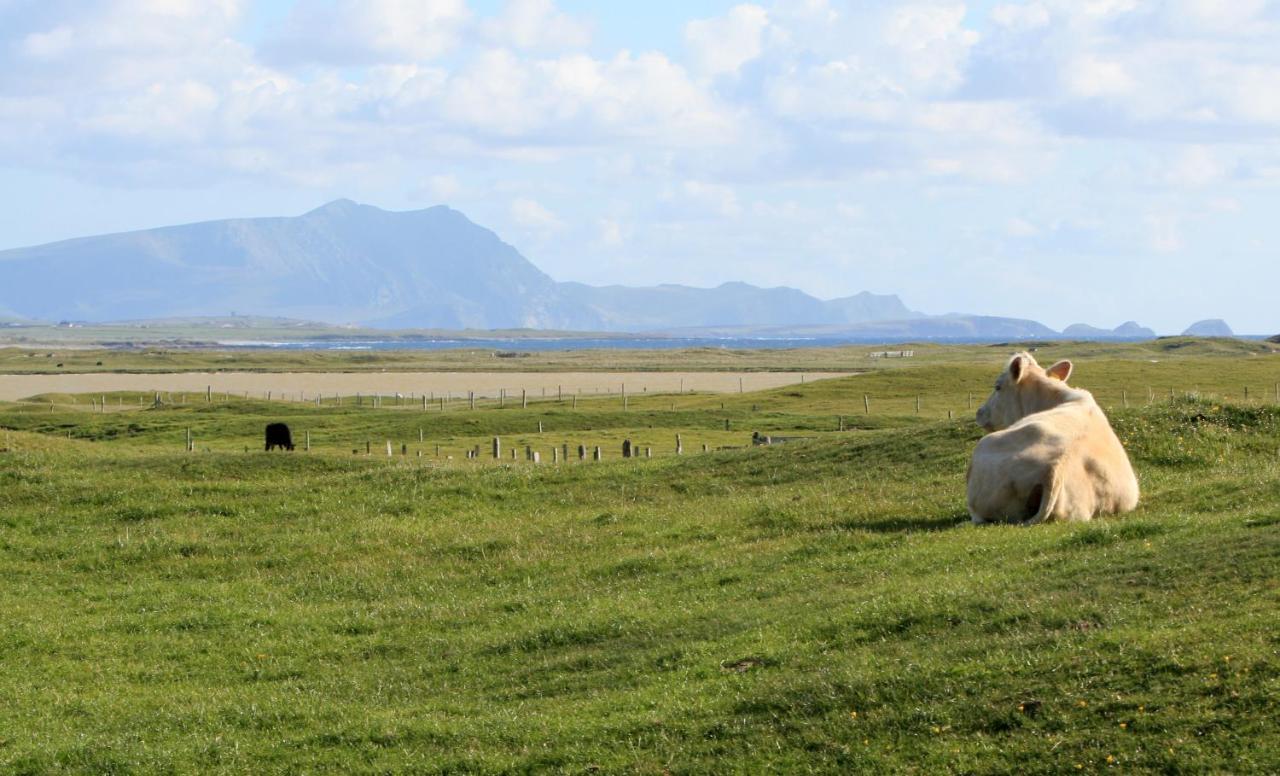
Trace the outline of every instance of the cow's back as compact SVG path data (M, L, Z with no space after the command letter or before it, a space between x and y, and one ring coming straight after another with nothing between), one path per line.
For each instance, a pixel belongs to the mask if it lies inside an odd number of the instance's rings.
M1029 415L1003 431L993 432L978 442L968 474L968 507L975 522L1033 519L1088 520L1099 514L1130 511L1137 505L1138 487L1128 457L1102 411L1090 397L1085 401L1074 402ZM1042 504L1049 510L1041 515Z

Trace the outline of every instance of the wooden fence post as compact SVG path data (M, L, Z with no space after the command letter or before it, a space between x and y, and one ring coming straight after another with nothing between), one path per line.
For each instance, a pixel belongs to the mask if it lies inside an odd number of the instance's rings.
M632 445L630 439L624 439L622 443L622 458L627 459L632 457Z
M392 444L390 440L386 440L386 453L388 457L392 457L393 453Z
M683 451L682 438L680 434L676 434L676 440L675 451L676 455L682 455Z
M469 407L472 410L476 409L475 408L474 391L469 391L468 393Z
M522 409L527 409L527 393L526 389L522 388L521 395L522 393Z
M920 414L921 406L920 397L921 396L917 395L915 401L915 408L916 414Z
M186 452L192 452L193 448L193 442L191 430L190 428L186 428Z
M869 396L864 395L864 412L869 415Z
M539 434L543 433L544 430L542 421L538 421L538 432Z
M305 441L304 446L304 450L309 453L311 449L311 438L309 430L304 432L305 436L304 437Z
M600 446L594 446L594 461L602 461L602 452Z
M578 452L578 458L581 462L586 459L586 448L584 444L579 444L577 452Z
M492 440L492 455L495 460L500 458L501 454L501 445L499 436L495 436Z

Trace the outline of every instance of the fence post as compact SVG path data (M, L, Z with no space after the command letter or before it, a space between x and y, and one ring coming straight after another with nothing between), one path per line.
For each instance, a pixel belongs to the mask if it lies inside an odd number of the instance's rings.
M594 446L594 461L602 461L602 452L600 446Z
M393 450L391 441L387 439L386 444L386 453L388 457L393 457Z
M577 451L578 453L578 459L581 461L585 460L586 456L586 449L585 445L579 444Z
M864 395L864 412L869 415L869 396Z
M499 436L495 436L492 440L492 455L495 460L500 458L501 454L501 445Z
M622 443L622 458L627 459L632 457L632 447L630 439L624 439Z
M539 434L543 433L544 430L542 421L538 421L538 432Z
M921 396L917 395L915 401L915 408L916 414L920 414L921 406L920 397Z
M1125 409L1128 407L1127 396L1127 391L1122 389L1122 405Z
M191 429L187 427L186 432L186 452L192 452L193 448L193 443Z
M522 393L522 409L527 409L527 393L526 389L522 388L521 395Z
M676 455L682 455L683 451L682 438L680 434L676 434L676 442L675 451Z
M727 418L725 418L724 423L725 427L725 431L730 431L730 420Z
M577 403L578 398L576 394L572 397L572 409L576 409Z
M311 449L311 438L309 430L304 432L304 450L309 453Z
M469 391L468 393L469 405L470 410L475 410L474 391Z
M422 428L420 427L418 430L419 443L421 444L424 440L424 433Z

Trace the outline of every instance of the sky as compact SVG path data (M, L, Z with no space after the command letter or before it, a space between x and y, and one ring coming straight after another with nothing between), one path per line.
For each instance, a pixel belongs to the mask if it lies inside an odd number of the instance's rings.
M866 291L898 294L910 308L932 314L957 311L1037 319L1057 329L1079 321L1110 328L1130 319L1171 334L1202 318L1224 318L1239 334L1280 332L1280 3L1263 0L1040 0L1005 2L782 0L775 2L514 0L0 0L0 248L216 218L299 214L341 196L396 211L446 204L496 232L556 280L641 285L670 282L710 287L730 280L795 287L824 299Z

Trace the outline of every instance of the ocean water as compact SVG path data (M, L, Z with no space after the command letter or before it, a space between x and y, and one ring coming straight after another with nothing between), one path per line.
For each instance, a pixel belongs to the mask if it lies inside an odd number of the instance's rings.
M649 350L711 348L731 350L748 349L783 349L839 346L843 345L883 343L884 340L834 338L636 338L491 338L477 339L441 338L367 339L319 340L288 342L225 340L217 344L230 348L264 348L286 350L311 350L332 351L355 350L466 350L507 352L511 353L592 349L626 349ZM946 340L932 339L936 342L981 342L977 340Z

